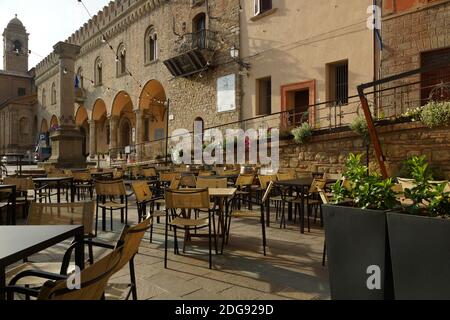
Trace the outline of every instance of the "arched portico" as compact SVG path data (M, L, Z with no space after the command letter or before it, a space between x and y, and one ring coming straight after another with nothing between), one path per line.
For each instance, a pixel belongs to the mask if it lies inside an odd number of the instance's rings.
M167 113L166 94L163 86L158 80L150 80L145 85L140 95L139 104L139 109L136 113L137 144L147 144L151 146L148 148L138 148L138 151L140 151L141 155L138 154L138 158L154 158L164 153L166 132Z
M135 143L134 138L133 132L136 127L136 117L133 111L133 104L130 95L124 91L120 91L116 96L113 103L110 122L110 143L111 149L118 148L123 148L131 145Z
M105 102L101 99L97 99L94 104L92 111L91 119L89 122L91 137L90 147L91 151L90 153L92 158L95 155L109 153L110 136L109 129L110 123L107 116L107 110Z

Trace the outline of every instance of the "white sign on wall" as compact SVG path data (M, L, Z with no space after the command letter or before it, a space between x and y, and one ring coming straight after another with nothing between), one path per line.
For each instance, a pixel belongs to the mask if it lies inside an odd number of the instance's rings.
M223 77L218 78L217 83L217 110L220 114L220 112L225 112L232 111L236 110L236 78L235 74L231 74Z

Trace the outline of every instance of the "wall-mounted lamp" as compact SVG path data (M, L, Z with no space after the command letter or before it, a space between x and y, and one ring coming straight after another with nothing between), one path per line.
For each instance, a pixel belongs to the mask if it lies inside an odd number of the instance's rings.
M230 50L230 55L233 60L243 68L247 70L251 69L250 68L250 64L243 62L240 58L240 50L234 45L233 45Z

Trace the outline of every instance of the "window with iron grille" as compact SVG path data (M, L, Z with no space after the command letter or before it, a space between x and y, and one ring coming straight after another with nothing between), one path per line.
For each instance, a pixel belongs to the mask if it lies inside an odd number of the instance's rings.
M336 101L341 103L343 104L347 104L349 95L348 92L349 85L348 84L348 64L347 62L345 63L340 65L336 65L335 70L335 83Z

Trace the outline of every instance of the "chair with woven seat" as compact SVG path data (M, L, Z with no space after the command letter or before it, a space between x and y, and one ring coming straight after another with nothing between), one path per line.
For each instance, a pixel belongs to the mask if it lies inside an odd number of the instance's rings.
M98 224L98 215L99 209L102 209L102 230L106 232L106 211L109 210L110 212L110 217L111 231L113 231L113 212L120 210L121 216L121 223L128 224L128 199L130 195L127 194L125 185L123 180L119 180L115 181L95 181L95 187L97 198L95 232L97 236ZM116 202L116 198L120 198L120 202Z
M8 225L10 222L10 211L12 202L10 197L14 196L13 191L13 189L1 189L0 192L0 225L4 225L2 224ZM3 223L3 214L5 210L6 212L6 216L5 223Z
M269 200L274 184L272 180L267 187L264 195L261 199L261 202L257 202L250 198L248 199L242 199L243 203L251 202L254 206L260 206L260 211L235 209L231 207L231 209L226 219L227 223L226 232L227 232L226 241L228 244L230 236L231 224L233 218L240 219L245 219L254 218L259 219L261 224L262 230L262 236L263 248L264 256L266 256L266 251L267 243L266 232L265 213L264 215L265 206L264 204ZM223 245L222 250L223 252Z
M152 219L152 224L150 230L150 243L152 243L153 237L153 227L155 222L155 218L157 218L159 224L159 219L166 216L164 211L155 210L154 201L155 203L155 198L153 197L153 193L150 188L147 182L133 182L132 185L132 189L135 195L136 199L137 208L138 214L138 219L139 223L145 219L148 215L147 208L149 209L149 213Z
M274 175L261 175L258 177L260 184L260 188L262 195L266 192L268 187L271 182L275 182L279 179L278 178L276 174L272 174ZM274 203L275 204L276 212L276 219L278 220L281 211L281 207L283 200L281 196L282 195L277 194L273 195L273 191L275 190L274 184L272 187L272 191L270 195L270 202Z
M165 239L165 261L164 265L167 270L168 256L168 240L169 226L172 227L174 234L174 252L177 256L179 253L177 230L181 229L185 231L185 243L188 238L190 232L208 228L208 232L207 236L209 241L209 268L212 269L212 243L213 237L217 253L217 241L215 224L213 212L210 208L210 197L207 189L191 189L187 190L166 190L166 216ZM207 217L192 218L192 211L201 210L207 213ZM200 235L194 234L197 238ZM171 215L172 220L168 219Z
M324 189L318 188L318 192L322 202L322 204L326 205L330 203L329 199ZM322 258L322 265L324 266L326 265L326 261L327 245L326 241L324 241L323 255Z

